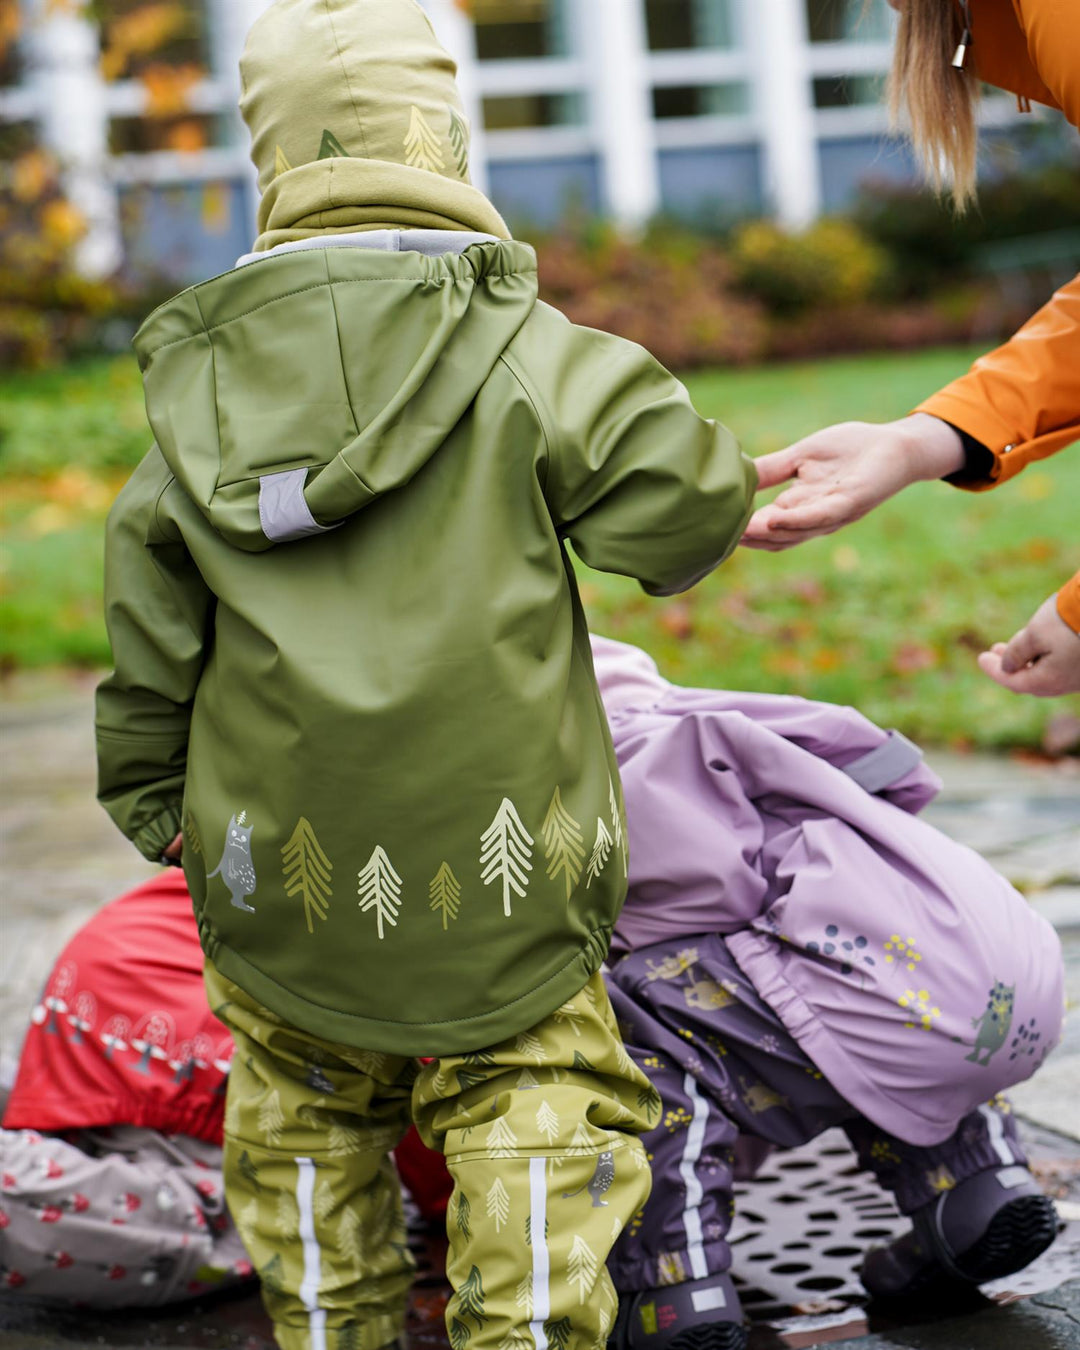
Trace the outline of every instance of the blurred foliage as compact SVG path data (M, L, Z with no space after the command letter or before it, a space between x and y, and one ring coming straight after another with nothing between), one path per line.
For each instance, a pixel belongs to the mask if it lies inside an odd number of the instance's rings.
M737 228L731 241L730 255L734 278L743 291L762 300L774 314L782 316L821 306L857 303L886 296L892 269L889 254L850 221L837 218L824 218L799 233L788 232L774 222L762 220L749 222Z
M150 296L135 294L118 278L89 278L78 269L78 246L86 231L86 220L64 194L61 168L53 154L39 144L33 123L0 127L0 366L29 369L53 365L77 353L108 347L119 330L129 331L123 321L145 311ZM98 24L101 33L103 73L107 79L134 78L142 82L147 96L142 124L157 128L143 149L160 147L196 151L206 144L204 120L184 116L191 88L202 78L202 6L181 0L49 0L45 15L65 10L84 15ZM26 20L18 4L0 4L0 64L10 61Z
M70 470L93 475L130 471L147 452L151 438L143 406L140 375L134 357L96 361L11 377L0 385L0 477L9 482L19 479L43 481Z
M609 225L592 223L579 233L565 232L538 240L542 297L562 310L576 323L617 333L649 348L664 363L675 368L719 364L740 364L760 358L766 349L766 317L760 305L733 294L731 268L726 256L709 241L675 229L657 228L642 242L631 242Z
M995 278L951 279L948 285L925 286L919 295L895 294L895 266L887 250L851 220L825 219L802 233L790 233L767 221L748 222L726 237L704 237L668 221L657 222L640 241L626 240L610 225L589 222L535 239L539 256L541 297L563 310L574 322L615 332L647 347L662 363L677 370L878 349L901 350L981 339L988 344L1014 331L1037 305L1027 292L1006 292Z
M97 343L102 320L114 312L118 299L111 283L82 276L75 267L74 249L85 231L85 221L61 193L56 162L44 150L34 147L0 166L0 366L32 368L56 363L72 351Z
M149 71L157 72L163 66L187 70L198 66L188 45L197 38L202 25L199 8L173 0L95 0L89 8L101 31L102 54L101 65L106 80L112 81ZM163 54L172 60L161 60Z
M867 185L853 211L852 219L872 242L887 252L892 261L892 279L900 295L923 296L942 283L978 274L981 249L990 244L1067 230L1080 231L1080 176L1074 163L1059 163L981 183L976 204L963 216L957 216L950 203L923 189L885 184Z

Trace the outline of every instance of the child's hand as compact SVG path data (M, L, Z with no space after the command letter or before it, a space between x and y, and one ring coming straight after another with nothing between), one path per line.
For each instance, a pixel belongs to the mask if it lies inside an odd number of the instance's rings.
M998 643L978 657L979 667L993 680L1014 692L1049 697L1080 691L1080 636L1066 624L1057 611L1056 596L1051 596L1041 605L1032 618L1008 643Z
M777 552L818 536L832 533L857 520L911 483L943 477L964 467L964 453L960 436L949 424L927 414L918 413L888 424L846 423L824 429L779 452L762 456L755 461L761 490L793 479L797 480L770 504L757 509L740 540L744 546Z
M181 862L183 839L182 833L178 833L174 839L166 849L161 853L161 861L167 865L174 866L179 866Z

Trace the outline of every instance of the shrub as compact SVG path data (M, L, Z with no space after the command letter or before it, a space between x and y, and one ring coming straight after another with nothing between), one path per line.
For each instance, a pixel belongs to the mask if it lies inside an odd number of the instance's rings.
M945 277L954 281L978 270L978 249L985 244L1059 230L1075 229L1080 218L1080 176L1073 165L1057 164L1024 174L1014 175L980 185L977 201L965 215L958 217L948 202L923 189L876 183L865 186L852 216L864 233L893 257L897 288L902 295L929 295Z
M799 234L790 233L770 221L752 221L735 230L731 245L731 261L735 280L744 291L764 302L775 314L794 314L815 306L859 303L885 292L891 269L887 253L850 221L826 217Z
M73 250L85 229L81 216L59 191L55 162L40 149L32 149L4 165L0 186L0 347L0 364L10 367L38 367L56 362L62 355L86 342L95 328L116 308L116 294L111 284L82 277L74 267Z
M613 332L644 345L667 366L679 369L716 364L742 364L762 357L767 343L767 322L761 305L733 293L730 265L717 247L686 232L655 231L641 243L627 240L609 226L593 226L583 238L560 233L538 243L542 297L563 310L573 322Z

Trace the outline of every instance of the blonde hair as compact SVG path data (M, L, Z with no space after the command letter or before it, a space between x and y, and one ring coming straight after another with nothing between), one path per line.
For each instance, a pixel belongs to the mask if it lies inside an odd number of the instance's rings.
M972 71L970 53L963 69L956 69L951 62L965 28L955 0L906 0L901 10L887 97L894 129L906 111L909 135L927 179L939 193L949 192L958 214L974 200L976 175L978 82Z

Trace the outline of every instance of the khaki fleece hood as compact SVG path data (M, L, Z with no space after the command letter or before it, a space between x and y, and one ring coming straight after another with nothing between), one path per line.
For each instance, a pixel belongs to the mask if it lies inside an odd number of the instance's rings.
M168 467L219 534L250 553L328 530L413 478L444 443L537 303L536 256L528 246L512 241L481 243L453 233L417 234L415 242L461 250L427 254L410 247L410 231L396 238L399 251L354 247L318 247L265 258L183 292L151 314L135 337L151 427Z
M414 0L277 0L251 28L241 62L241 111L252 135L252 152L262 194L256 251L317 234L388 228L435 228L484 232L504 239L509 233L497 210L469 181L469 128L455 81L456 66L435 37L428 18Z

